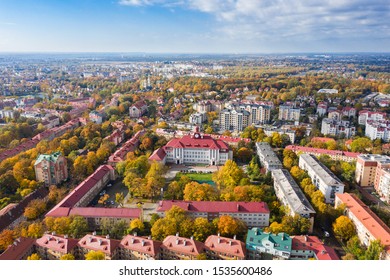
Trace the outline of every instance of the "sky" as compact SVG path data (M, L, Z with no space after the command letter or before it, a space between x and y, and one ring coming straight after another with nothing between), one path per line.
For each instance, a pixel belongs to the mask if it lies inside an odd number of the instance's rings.
M390 52L390 7L389 0L162 0L0 0L0 52L135 52L158 53L260 53L339 52Z

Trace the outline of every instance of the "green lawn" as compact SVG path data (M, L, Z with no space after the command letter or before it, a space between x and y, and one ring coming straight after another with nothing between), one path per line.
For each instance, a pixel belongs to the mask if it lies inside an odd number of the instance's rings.
M178 176L184 175L188 177L192 180L197 181L212 181L212 173L183 173L179 172L181 173L177 173L176 178L180 177Z

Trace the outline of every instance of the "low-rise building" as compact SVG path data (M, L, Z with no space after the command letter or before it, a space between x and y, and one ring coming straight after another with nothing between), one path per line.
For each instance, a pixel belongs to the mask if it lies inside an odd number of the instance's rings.
M336 193L344 193L344 184L323 164L318 160L315 156L307 154L301 154L299 158L299 167L307 172L313 183L324 195L326 203L334 203Z
M354 224L356 228L357 234L362 244L368 247L372 241L379 240L384 247L384 252L380 258L390 260L390 228L366 205L358 198L353 194L345 193L343 194L337 194L336 197L335 208L342 204L345 206L345 215L351 219Z
M129 109L129 114L131 118L139 118L145 114L147 112L148 108L148 107L145 101L141 100L133 104Z
M356 161L358 156L362 154L361 153L357 153L338 150L332 150L317 148L309 147L294 145L289 145L285 147L285 149L290 150L298 154L310 154L319 157L323 155L328 155L331 159L336 160L351 162Z
M88 234L79 240L76 253L78 259L85 259L85 255L92 251L99 251L104 253L106 260L112 260L117 259L118 249L120 242L119 240L112 239L108 236L102 237L104 236L99 236L94 233L92 234Z
M51 234L45 234L40 238L36 240L36 250L41 259L48 260L59 260L63 255L67 254L71 254L75 256L76 248L78 240L77 239L69 238L65 234L65 236L56 235L53 233Z
M256 145L257 154L259 157L261 163L265 168L267 172L269 172L276 169L282 169L283 167L282 163L281 162L274 152L269 144L265 142L257 142Z
M136 235L126 235L120 242L118 250L118 258L124 260L158 260L161 258L160 253L160 249L162 242L153 240L149 237L141 237Z
M305 196L301 189L294 180L288 170L284 169L278 169L272 171L272 176L274 181L274 185L275 193L280 202L284 205L288 207L289 214L292 216L299 215L310 220L311 226L309 232L313 231L315 211L310 203Z
M53 185L57 185L68 179L68 175L67 164L66 158L63 156L61 152L55 152L51 154L45 154L39 155L37 159L34 164L36 179L39 182L43 182L47 186Z
M303 236L291 236L292 240L292 247L290 259L293 260L306 260L310 259L323 260L340 260L334 249L326 245L316 236L311 236L305 235Z
M102 113L95 111L93 111L89 113L89 117L90 121L91 121L97 124L102 124L103 120L104 117Z
M270 213L268 206L265 202L235 202L213 201L186 201L164 200L160 201L156 211L160 216L164 217L166 211L170 210L173 206L177 206L186 211L189 216L195 219L199 217L206 218L210 221L221 216L230 216L246 223L248 227L267 227L269 224L269 217Z
M171 235L166 237L163 242L161 246L161 253L162 259L167 260L196 260L199 255L203 253L205 248L203 243L197 241L192 238L179 237L177 233L176 236Z
M205 252L208 258L212 260L244 260L246 256L246 248L244 243L238 240L234 236L233 240L232 238L221 237L218 233L218 235L212 235L207 238L204 244L205 246Z
M330 118L325 118L322 120L321 133L325 135L330 135L339 136L343 133L345 138L349 138L355 135L356 133L356 129L349 121L341 120Z
M248 231L246 241L247 259L253 260L268 259L282 259L286 260L290 258L292 247L292 239L288 234L284 233L275 234L263 232L260 228L253 228Z
M0 261L3 260L27 260L28 257L35 252L35 239L26 237L21 237L17 239L1 254L0 255Z

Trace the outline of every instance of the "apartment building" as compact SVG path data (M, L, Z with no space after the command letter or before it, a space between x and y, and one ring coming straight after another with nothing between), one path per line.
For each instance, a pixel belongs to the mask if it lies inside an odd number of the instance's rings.
M312 236L304 235L302 236L291 236L292 240L292 248L291 253L290 260L306 260L310 259L323 260L340 260L334 249L324 244L317 236Z
M325 196L325 202L333 204L335 200L335 193L344 193L344 184L324 165L318 160L315 156L307 154L301 154L299 158L299 167L307 172L313 183Z
M299 121L300 115L300 110L299 108L295 108L291 105L283 105L279 106L279 113L278 118L279 120L288 121Z
M390 168L382 168L378 170L377 177L375 181L375 188L379 195L388 203L390 203Z
M372 241L376 240L380 240L383 246L385 247L384 252L381 257L383 259L390 260L390 229L376 214L371 211L369 207L353 194L346 193L342 194L337 194L336 197L335 208L342 204L346 206L345 215L351 219L354 224L356 228L357 234L362 244L368 247Z
M165 217L165 212L169 210L174 206L177 206L185 210L190 217L194 219L200 217L206 218L210 221L221 216L230 216L245 222L248 227L267 227L269 223L270 212L266 203L264 202L236 202L214 201L186 201L164 200L160 201L156 211L161 217Z
M130 106L129 110L129 114L131 118L139 118L145 114L147 112L148 108L148 107L145 101L141 100L139 101L138 101L131 106Z
M28 257L35 252L35 239L26 237L21 237L17 239L10 245L8 247L1 255L0 253L0 261L3 260L27 260Z
M75 255L78 239L69 238L67 235L63 236L57 235L54 233L50 234L45 234L40 238L36 240L36 250L41 259L48 260L59 260L62 256L66 254L70 254Z
M324 118L322 121L321 129L321 133L325 135L330 135L339 136L343 133L345 138L350 138L356 134L356 129L349 121L339 120L331 118Z
M365 136L369 137L372 140L378 139L382 139L385 142L390 142L390 120L386 120L378 121L368 120L366 123L365 132Z
M34 164L36 179L39 182L43 182L47 186L59 184L68 179L67 161L65 157L63 156L61 152L55 152L51 154L45 154L39 155L37 159Z
M203 243L197 241L192 238L179 237L177 233L176 236L171 235L166 237L162 243L161 247L161 253L162 259L167 260L196 260L199 255L203 253L205 248Z
M92 234L88 234L82 238L78 241L75 254L76 254L76 258L81 259L85 259L85 255L92 251L99 251L103 252L105 256L105 260L111 260L118 259L117 254L118 256L118 249L120 242L119 240L111 239L108 235L104 237L105 236L98 236L95 232Z
M212 235L207 238L204 244L205 246L205 252L207 256L207 259L214 260L244 260L246 257L246 248L244 243L240 241L235 238L230 238L222 237L218 234L219 235Z
M219 127L220 131L236 131L240 132L241 131L249 125L249 120L250 114L248 111L241 109L225 109L220 112L219 117Z
M283 167L282 163L281 162L272 149L270 145L266 142L257 142L256 144L256 148L257 154L259 157L261 164L263 165L267 172L269 172L276 169L282 169Z
M120 242L118 249L118 258L124 260L158 260L161 258L160 253L160 248L163 242L153 240L149 237L145 237L137 236L137 234L132 235L126 235Z
M357 153L338 150L332 150L317 148L309 147L294 145L289 145L284 148L292 151L296 153L310 154L315 156L318 157L322 155L326 155L330 157L331 159L336 160L351 162L356 161L358 156L362 154L361 153Z
M262 260L260 259L270 260L275 259L286 260L290 258L292 246L292 239L288 234L284 233L275 234L263 232L260 228L253 228L248 231L246 241L247 259L254 260Z
M314 217L316 213L312 206L305 196L301 189L292 177L288 170L284 169L276 169L271 172L274 181L274 185L275 193L278 199L283 205L287 206L289 213L292 216L299 215L310 220L311 226L309 232L313 232L314 221Z
M360 110L362 111L359 111L358 121L359 125L366 125L367 121L382 121L386 119L386 113L382 112L378 112L365 110Z
M381 168L390 168L390 156L382 155L366 154L362 154L357 157L356 167L355 172L355 178L357 183L362 187L373 187L378 180L377 178L377 174Z

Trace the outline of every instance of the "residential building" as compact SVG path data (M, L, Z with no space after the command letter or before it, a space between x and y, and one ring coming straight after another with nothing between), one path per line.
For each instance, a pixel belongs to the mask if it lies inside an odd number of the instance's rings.
M243 106L247 112L248 111L250 114L249 121L249 125L256 124L262 124L269 123L269 122L271 118L271 106L266 105L252 104L248 104Z
M65 157L63 156L61 152L55 152L51 154L40 154L34 164L36 179L39 182L43 182L47 186L59 184L68 179L67 161Z
M154 152L150 158L150 160L155 160L162 163L187 164L198 164L221 165L225 164L227 160L231 160L233 156L231 149L223 140L215 139L210 136L199 133L197 127L194 132L181 138L173 138L161 149Z
M309 147L294 145L290 145L285 147L285 149L291 150L296 153L299 154L310 154L319 157L323 155L328 155L331 159L336 160L351 162L356 161L358 156L362 154L360 153L356 153L338 150L332 150L324 149Z
M357 160L355 172L355 178L357 183L362 187L371 187L375 186L375 183L379 181L378 173L381 168L390 168L390 156L381 155L367 154L362 154L357 157Z
M334 119L332 118L325 118L322 120L321 133L325 135L329 135L340 136L342 133L344 136L344 138L349 138L355 135L356 131L355 127L348 121Z
M270 211L267 204L264 202L242 202L208 201L186 201L164 200L160 201L156 211L159 216L164 217L166 211L170 210L173 206L177 206L186 211L189 216L194 219L199 217L206 218L211 221L222 216L230 216L245 222L248 227L267 227L269 224Z
M104 117L102 113L95 111L93 111L89 113L89 117L90 121L91 121L97 124L102 124Z
M198 256L204 252L204 244L191 238L179 237L177 233L176 236L171 235L166 237L163 242L161 246L161 255L162 259L167 260L196 260Z
M161 258L160 253L160 248L163 242L153 240L149 237L145 237L137 236L137 234L132 235L126 235L120 242L118 250L118 258L124 260L158 260Z
M279 113L278 118L279 120L288 121L299 121L300 115L300 110L299 108L295 108L291 105L283 105L279 106Z
M340 260L334 249L326 245L316 236L311 236L305 235L303 236L291 236L292 240L292 248L291 253L290 260L306 260L310 259L323 260Z
M329 95L336 94L338 93L338 90L336 89L322 89L318 90L318 93L331 94Z
M326 102L320 102L317 107L317 109L316 114L321 117L325 115L327 112L328 107Z
M330 203L333 204L335 200L335 193L344 193L344 184L323 164L318 160L315 156L307 154L301 154L299 158L299 167L307 172L313 183L324 195L326 203Z
M356 195L347 193L342 194L337 194L336 197L335 208L342 204L346 207L345 211L345 215L351 219L354 224L356 228L357 234L362 244L368 247L372 241L380 240L382 244L385 248L381 258L384 259L390 260L390 229L376 214L371 211L369 207L362 202Z
M295 130L278 128L273 127L269 127L265 126L266 127L262 127L264 132L267 136L272 137L273 133L275 133L275 132L281 135L285 134L286 135L288 136L291 143L293 144L295 141L295 137L296 133Z
M284 169L276 169L271 172L274 181L274 185L275 193L280 202L285 206L287 206L289 213L292 216L299 215L310 220L311 226L309 232L313 231L315 211L310 203L305 196L301 189L292 177L288 170Z
M135 133L132 138L127 141L117 150L111 155L110 156L108 160L108 164L115 167L117 163L125 160L128 153L136 150L140 142L140 137L142 137L145 133L144 129Z
M148 107L145 101L141 100L133 104L129 109L129 114L131 118L139 118L145 114L147 112L148 108Z
M284 233L275 234L263 232L260 228L253 228L248 231L246 241L247 259L253 260L268 259L277 259L286 260L290 258L292 246L292 239L288 234Z
M220 131L241 131L249 125L249 120L250 114L248 111L240 109L225 109L221 111L219 115L219 119Z
M79 240L76 253L78 259L85 259L85 255L92 251L99 251L103 252L105 256L105 260L112 260L117 259L118 249L120 242L119 240L111 239L108 235L104 237L96 235L95 232L92 234L88 234Z
M343 107L341 111L342 112L342 116L350 118L355 118L356 116L356 109L352 107L346 106L347 107Z
M375 188L379 195L388 203L390 203L390 168L380 168L378 171L377 175L377 179L375 181Z
M28 257L35 252L35 239L27 237L21 237L17 239L1 254L0 255L0 261L3 260L27 260Z
M365 136L369 137L372 140L378 139L382 139L385 142L390 142L390 120L385 120L379 121L368 120L366 123L365 132Z
M207 121L207 118L206 113L194 113L189 116L189 122L192 124L197 125L201 125L202 123Z
M276 169L280 169L284 167L283 166L281 162L274 152L269 144L265 142L257 142L256 145L257 154L259 157L261 163L264 167L266 169L266 173Z
M212 235L207 238L204 244L205 246L205 252L208 258L206 259L215 260L244 260L246 256L246 248L244 243L238 240L234 237L233 239L224 237L222 237L218 234L219 235Z
M11 110L7 110L4 109L0 110L0 119L4 119L8 118L13 119L15 118L15 111Z
M40 238L36 240L36 250L41 259L48 260L59 260L63 255L67 254L71 254L75 256L76 248L78 240L77 239L69 238L65 234L65 236L56 235L53 233L51 234L45 234Z
M330 119L340 121L342 118L342 114L341 110L334 109L330 109L328 113L328 119Z
M362 111L359 111L358 121L359 125L366 125L366 122L369 121L376 121L374 122L380 121L378 122L385 120L386 118L386 113L382 112L378 112L365 110L360 110Z

